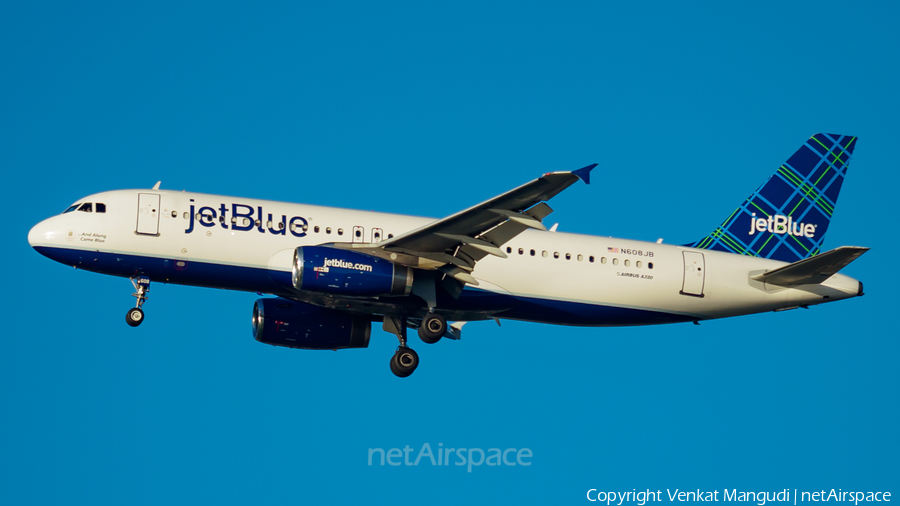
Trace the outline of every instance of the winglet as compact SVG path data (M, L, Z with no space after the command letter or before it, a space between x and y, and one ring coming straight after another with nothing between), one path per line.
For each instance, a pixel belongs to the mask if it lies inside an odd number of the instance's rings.
M587 184L590 184L590 174L591 170L595 168L598 164L595 163L577 170L570 172L578 177Z

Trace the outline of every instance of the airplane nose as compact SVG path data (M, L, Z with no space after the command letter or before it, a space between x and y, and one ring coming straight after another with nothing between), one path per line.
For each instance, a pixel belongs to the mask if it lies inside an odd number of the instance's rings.
M40 245L50 243L55 237L56 233L52 228L48 226L47 220L44 220L31 228L28 234L28 243L34 248Z
M33 226L30 230L28 234L28 243L33 247L35 246L39 236L39 230L40 224Z

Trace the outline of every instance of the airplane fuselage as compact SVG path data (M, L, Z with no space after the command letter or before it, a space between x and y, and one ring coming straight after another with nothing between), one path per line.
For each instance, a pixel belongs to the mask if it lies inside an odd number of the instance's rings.
M78 201L94 203L92 212L72 211L49 218L31 229L28 240L40 253L63 264L90 271L122 277L145 276L157 282L266 293L319 305L370 314L404 313L416 317L429 309L411 298L380 297L366 300L318 293L301 293L291 283L292 259L297 247L333 243L378 243L435 221L429 218L194 193L157 190L122 190L95 194ZM501 246L508 258L489 256L479 261L472 274L479 286L467 286L458 298L443 296L438 305L448 320L477 320L495 317L565 325L608 326L688 322L800 307L849 298L862 294L860 282L838 273L822 284L783 287L752 280L750 276L787 265L775 260L683 246L559 232L527 230ZM105 212L96 212L96 203L102 203Z

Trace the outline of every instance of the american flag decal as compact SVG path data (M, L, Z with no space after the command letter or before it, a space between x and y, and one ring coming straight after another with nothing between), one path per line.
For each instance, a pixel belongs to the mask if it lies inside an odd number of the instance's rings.
M608 252L615 253L619 253L619 249L618 248L608 247L607 250Z

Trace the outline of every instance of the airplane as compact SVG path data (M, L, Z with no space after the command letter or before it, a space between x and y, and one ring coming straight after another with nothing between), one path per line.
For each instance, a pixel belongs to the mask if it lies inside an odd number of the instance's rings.
M367 348L374 323L399 339L399 345L389 362L392 373L405 378L417 369L420 360L407 341L407 329L415 329L423 343L460 339L465 322L506 319L562 325L599 327L681 323L800 308L864 295L862 282L838 272L869 249L847 245L828 251L821 250L857 137L819 133L809 138L789 159L709 234L686 246L558 232L542 223L553 210L546 202L579 180L589 184L594 164L569 172L552 172L498 196L441 219L166 190L160 188L108 191L85 197L30 229L27 242L39 253L69 267L131 279L137 304L125 314L128 326L141 325L151 281L270 294L254 303L251 332L257 341L274 346L318 350Z

